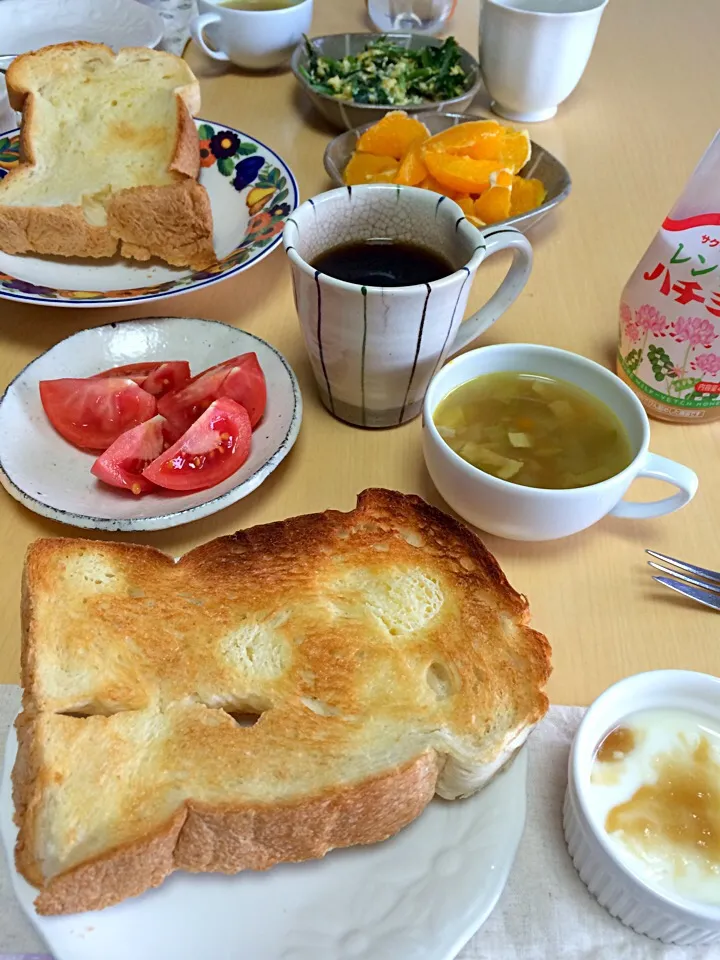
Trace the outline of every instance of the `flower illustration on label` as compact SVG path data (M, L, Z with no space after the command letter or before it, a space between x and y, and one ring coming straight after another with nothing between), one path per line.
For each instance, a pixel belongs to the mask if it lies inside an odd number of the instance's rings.
M691 363L691 368L709 376L717 376L720 372L720 355L713 353L707 353L697 356Z
M676 319L671 326L671 337L679 343L687 342L691 349L703 344L709 350L713 340L718 337L713 324L709 319L698 317L681 317Z
M624 338L630 346L637 344L642 340L640 346L629 350L624 359L626 367L632 372L637 371L644 358L644 352L649 337L664 337L668 324L666 316L660 313L658 309L647 303L643 304L633 313L630 307L626 302L621 302L620 317Z
M661 314L655 307L649 304L643 304L636 312L636 322L639 328L646 336L650 334L656 337L664 336L668 325L666 316Z
M641 336L640 330L637 324L633 322L631 322L627 324L626 323L624 332L627 339L630 343L636 343L640 340Z

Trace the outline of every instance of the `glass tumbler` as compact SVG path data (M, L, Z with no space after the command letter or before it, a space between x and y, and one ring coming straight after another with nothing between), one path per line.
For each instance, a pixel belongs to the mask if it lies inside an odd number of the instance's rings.
M382 33L401 32L411 32L425 34L434 34L442 30L451 16L456 4L456 0L368 0L368 12L373 23Z

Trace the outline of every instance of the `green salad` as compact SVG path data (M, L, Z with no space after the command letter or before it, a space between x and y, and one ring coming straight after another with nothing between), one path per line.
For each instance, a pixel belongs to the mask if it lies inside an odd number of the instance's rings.
M315 91L343 100L382 105L402 105L451 99L464 93L469 85L469 76L461 64L461 49L452 36L439 47L426 46L418 50L409 50L385 35L369 42L359 54L336 59L320 54L309 39L305 37L308 65L300 67L300 72Z

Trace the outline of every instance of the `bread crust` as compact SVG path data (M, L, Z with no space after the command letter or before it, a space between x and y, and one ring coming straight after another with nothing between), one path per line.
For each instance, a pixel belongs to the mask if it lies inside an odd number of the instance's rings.
M120 190L111 196L107 206L107 225L90 224L81 205L39 206L6 205L2 203L2 188L0 184L0 249L12 255L33 253L52 256L106 259L120 253L123 257L144 261L156 256L175 266L188 266L194 270L203 270L215 262L212 213L207 192L197 181L200 169L199 141L192 114L200 107L199 85L197 81L176 88L176 125L175 146L169 168L178 182L165 186L141 186ZM36 161L32 133L36 99L31 89L31 73L34 62L46 55L81 49L101 51L110 56L116 56L107 45L78 41L43 48L16 58L7 71L6 79L10 103L24 115L21 127L21 163L5 177L6 188L23 179Z
M342 537L353 528L353 553L392 540L376 562L396 564L422 544L429 570L434 552L447 564L449 581L463 581L454 597L488 595L501 620L518 625L505 655L511 667L497 682L490 676L481 676L480 685L503 684L500 702L517 702L524 729L508 751L512 753L548 707L543 688L550 672L550 647L545 637L528 627L528 600L514 591L494 558L468 528L418 498L380 489L362 492L356 510L348 514L333 511L299 517L238 532L195 548L176 563L155 548L85 541L39 540L29 548L23 579L22 620L23 713L18 719L19 754L13 773L13 793L20 832L16 852L16 869L40 890L36 904L39 913L68 913L103 908L159 884L172 870L234 872L246 869L264 870L278 863L320 857L333 848L378 842L398 832L419 815L436 792L449 764L443 751L421 743L399 762L390 762L379 773L264 802L238 797L236 802L213 803L187 799L139 838L115 845L51 877L43 876L37 818L47 783L35 728L44 714L73 709L48 700L37 673L42 629L35 597L54 595L53 558L71 556L84 547L91 553L100 547L108 568L133 574L132 580L147 586L146 600L154 596L151 581L179 577L173 589L185 597L188 584L213 584L222 597L245 582L245 571L258 582L261 594L271 580L285 588L289 571L304 567L312 577L320 556L341 548ZM152 636L152 650L168 677L174 668L159 629ZM327 659L312 662L319 683L325 672L336 677L342 666L331 649ZM324 742L331 743L333 720L307 714L314 728L302 727L304 737L322 726ZM184 650L181 662L192 690L202 687ZM253 729L256 739L273 731L270 709ZM189 726L203 753L212 746L200 727ZM231 768L241 759L250 770L247 746L230 758ZM185 604L182 616L187 619L194 608ZM470 620L470 629L483 628L481 621ZM114 709L134 710L128 702ZM236 728L225 716L225 728ZM442 657L442 641L439 637L437 649Z
M160 885L173 871L236 873L246 869L265 870L281 862L295 862L324 857L332 849L380 842L394 835L418 817L433 797L437 775L437 757L426 753L402 767L350 787L325 791L322 795L286 804L211 807L188 801L162 827L139 840L84 863L56 877L43 887L35 902L38 914L53 915L99 910ZM17 869L27 877L27 864L22 847L16 850ZM26 803L25 783L19 783L17 792L20 803Z
M199 110L199 96L197 100L197 106L194 111L189 105L188 100L193 101L191 87L185 87L176 91L177 122L176 127L176 146L174 156L170 164L170 170L175 172L181 176L197 181L200 170L200 156L198 134L193 118L193 113Z
M108 258L114 256L118 247L118 239L108 227L92 226L85 218L81 207L67 204L56 207L15 206L0 206L0 249L9 254L37 253L42 255L89 258Z
M144 261L156 256L175 266L190 265L193 269L202 270L215 261L212 239L212 216L207 192L196 180L184 179L175 184L161 187L142 186L120 191L111 197L107 207L108 229L111 236L120 238L120 252L123 257Z

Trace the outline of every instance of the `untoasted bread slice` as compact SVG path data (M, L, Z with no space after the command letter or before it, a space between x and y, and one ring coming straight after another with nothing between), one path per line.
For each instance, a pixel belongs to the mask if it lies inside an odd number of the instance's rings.
M192 116L200 107L199 84L185 61L170 54L141 48L125 48L117 54L102 44L79 42L46 47L16 58L7 71L7 86L13 108L22 111L22 162L0 182L0 249L6 252L101 258L119 253L142 261L156 255L171 264L201 269L213 262L212 217L207 192L197 181L200 166L199 143Z
M232 872L321 856L334 847L379 841L397 832L419 814L435 792L448 799L472 794L511 758L548 706L543 689L550 671L547 639L528 627L528 603L510 587L494 559L469 530L416 497L380 490L363 492L355 511L304 516L238 533L195 549L176 563L153 548L76 540L40 540L30 548L24 573L23 712L18 722L20 750L13 776L18 834L17 869L40 890L36 908L50 914L101 908L158 884L174 869Z

